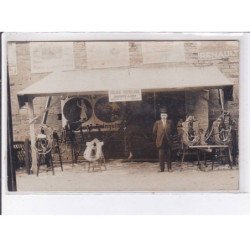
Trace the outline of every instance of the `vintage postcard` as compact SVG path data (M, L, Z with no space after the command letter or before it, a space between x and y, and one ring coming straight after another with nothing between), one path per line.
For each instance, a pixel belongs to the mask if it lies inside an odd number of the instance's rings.
M73 40L68 39L64 40L49 39L13 41L9 40L7 46L8 119L8 187L9 191L26 192L113 192L234 191L239 190L239 85L240 42L236 39L219 40L191 39L181 40L159 39Z

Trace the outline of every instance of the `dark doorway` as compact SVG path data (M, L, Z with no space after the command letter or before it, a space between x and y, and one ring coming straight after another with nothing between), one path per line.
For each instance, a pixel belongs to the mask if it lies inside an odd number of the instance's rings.
M136 102L127 103L126 107L127 119L126 123L127 123L125 134L125 149L127 157L131 152L134 159L143 159L141 160L157 159L158 155L157 150L155 146L154 137L152 131L154 123L156 120L160 119L160 112L159 114L160 107L165 106L167 108L169 119L173 121L174 131L176 132L177 123L181 118L185 118L186 114L185 109L185 92L161 92L159 93L144 93L142 97L142 101Z

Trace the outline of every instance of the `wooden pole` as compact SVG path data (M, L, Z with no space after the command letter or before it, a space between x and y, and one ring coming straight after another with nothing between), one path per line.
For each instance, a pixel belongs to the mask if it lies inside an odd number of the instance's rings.
M42 122L42 124L46 124L48 115L49 107L50 107L51 99L53 97L49 96L47 99L45 109L46 110L43 115Z
M34 113L33 100L34 99L30 98L28 100L28 108L29 120L31 123L30 122L29 128L30 126L30 132L31 148L32 164L31 168L31 172L36 173L37 171L37 156L35 146L35 126L34 122L31 122L33 118L34 118Z
M27 173L30 174L30 162L29 147L29 141L27 137L24 142L25 159L25 164Z
M219 97L222 111L224 111L224 94L222 89L219 89Z
M8 191L17 191L16 174L16 170L15 172L16 166L14 159L16 157L14 156L13 143L13 132L12 121L11 102L10 88L9 81L9 74L7 74L7 95L8 93L7 109L8 113L7 118L7 146L8 150L7 161L7 177ZM0 190L1 192L1 187ZM1 181L0 183L1 185Z

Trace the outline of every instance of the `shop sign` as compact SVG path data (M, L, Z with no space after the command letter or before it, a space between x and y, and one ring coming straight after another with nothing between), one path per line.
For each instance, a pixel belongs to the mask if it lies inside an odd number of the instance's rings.
M238 51L236 50L230 50L226 51L217 51L211 52L213 51L207 52L199 52L198 55L198 59L201 60L211 60L222 59L231 57L235 57L238 56Z
M109 102L118 102L135 101L141 101L142 99L141 89L119 89L117 90L110 90L109 93Z

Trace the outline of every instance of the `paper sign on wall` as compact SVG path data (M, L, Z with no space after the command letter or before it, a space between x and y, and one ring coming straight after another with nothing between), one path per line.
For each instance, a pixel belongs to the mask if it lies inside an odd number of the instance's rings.
M86 42L87 62L87 66L89 69L96 68L107 68L114 67L129 66L130 61L129 58L129 49L128 42Z
M31 42L30 45L31 68L31 73L40 73L51 72L59 70L74 70L74 63L73 42Z
M118 102L135 101L141 101L142 99L141 89L120 89L118 90L110 90L109 93L109 102Z
M155 63L176 62L184 62L185 60L185 53L184 42L174 42L172 41L168 42L166 41L162 42L158 41L160 42L142 42L142 49L143 63Z
M17 65L16 48L16 44L14 43L8 43L8 67L9 75L16 75L17 73Z

